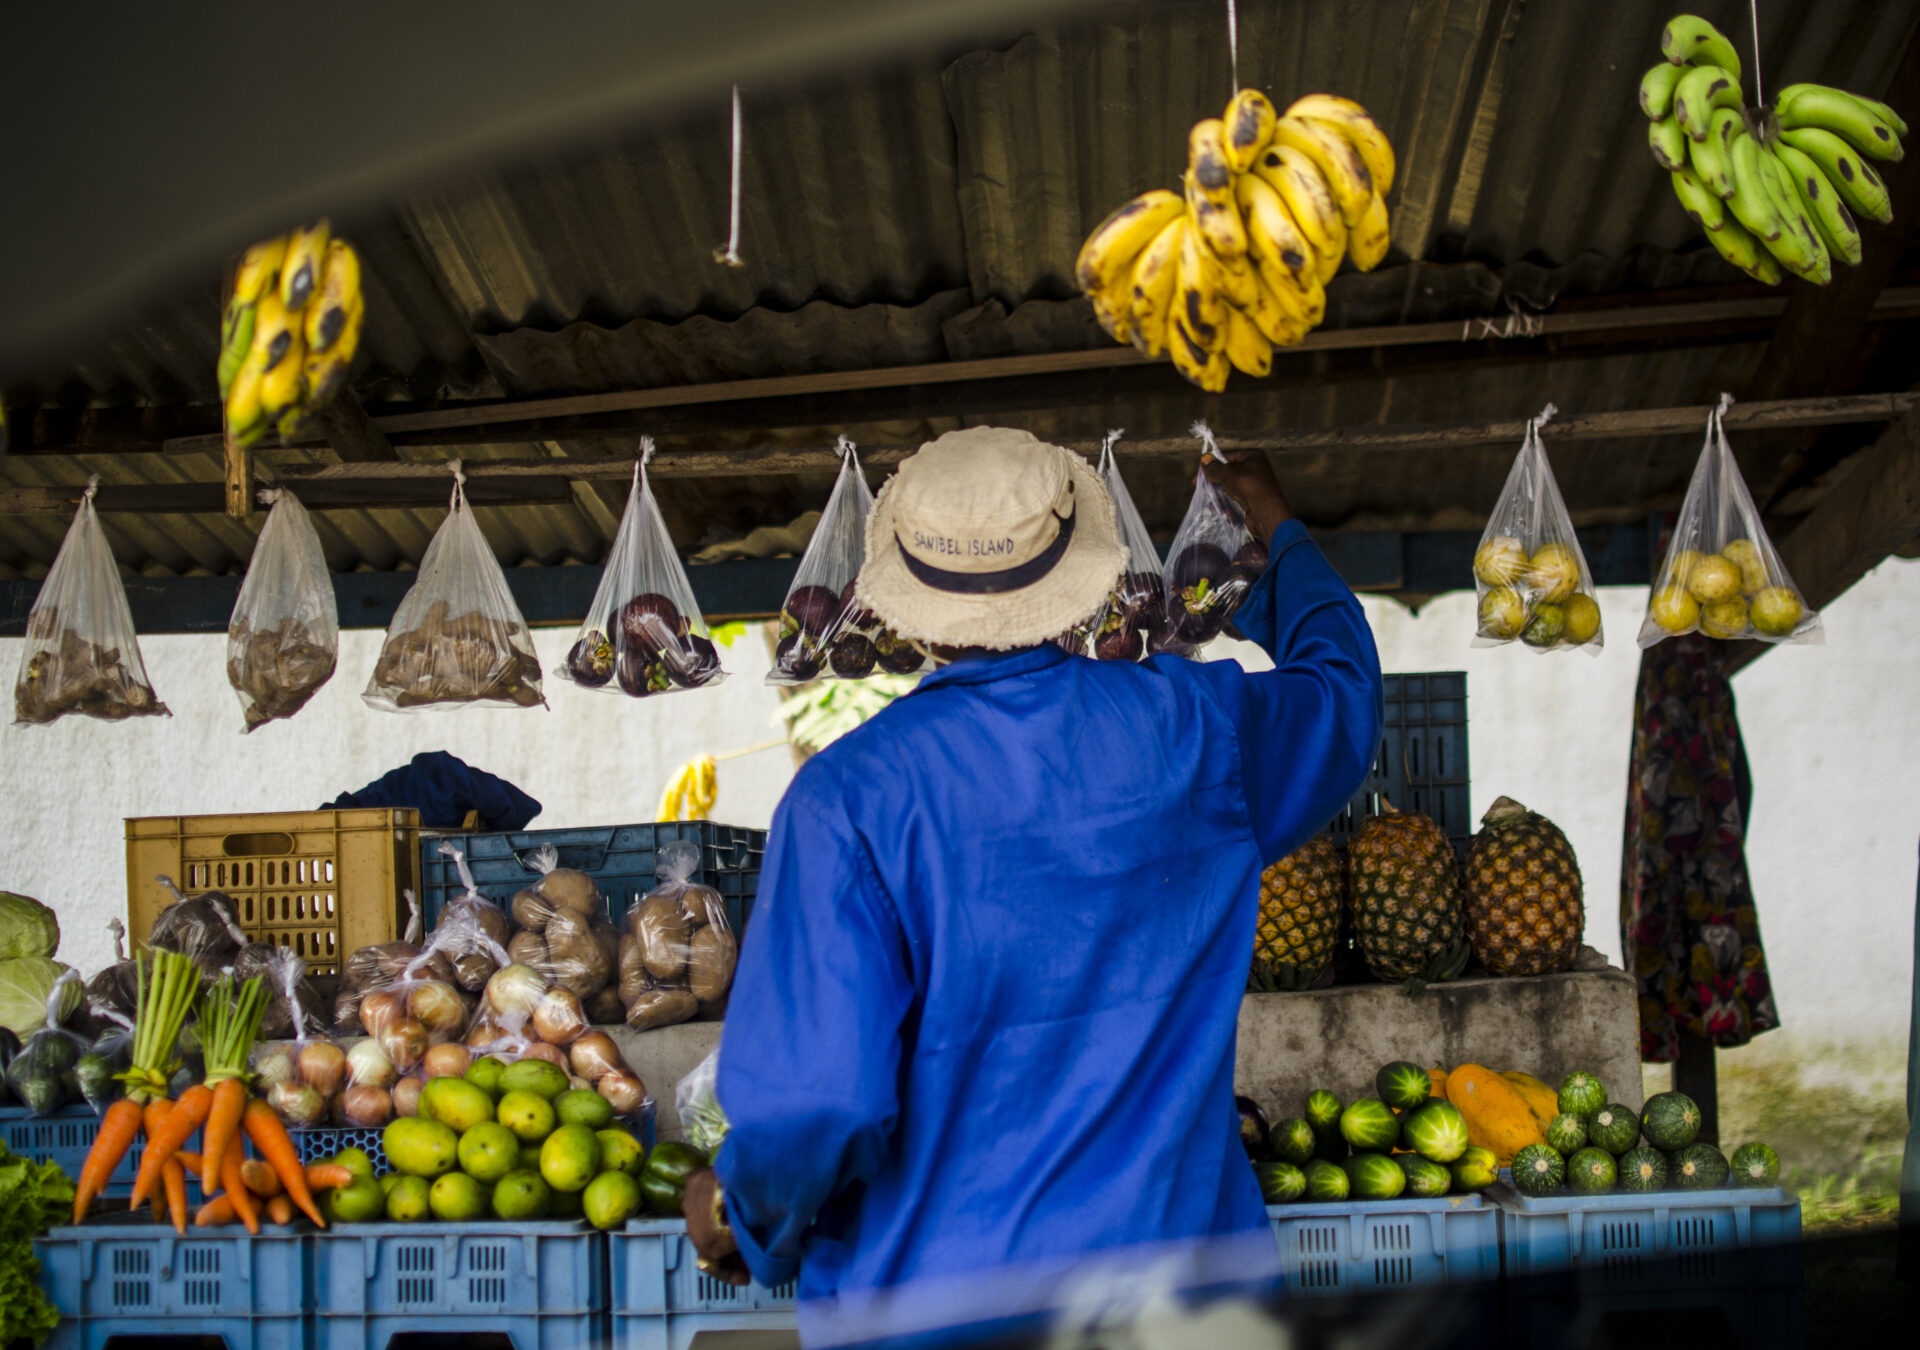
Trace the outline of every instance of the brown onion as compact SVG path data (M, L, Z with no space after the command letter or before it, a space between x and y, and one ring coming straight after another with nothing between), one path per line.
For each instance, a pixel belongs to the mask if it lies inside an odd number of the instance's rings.
M263 1049L254 1056L252 1067L258 1082L265 1088L294 1081L296 1077L296 1067L292 1047L278 1046L268 1049Z
M393 1111L398 1116L415 1116L418 1112L418 1104L426 1082L422 1079L411 1074L400 1079L394 1086L391 1094Z
M403 994L391 989L381 989L366 993L361 1000L359 1011L361 1026L367 1035L378 1038L394 1022L405 1016L405 1000Z
M414 986L410 989L407 1000L407 1016L422 1022L434 1042L456 1039L465 1027L468 1015L468 1006L454 986L435 980L430 980Z
M367 1039L356 1043L347 1054L348 1080L352 1085L369 1085L385 1089L391 1085L399 1075L388 1053L377 1040Z
M497 1016L509 1022L527 1018L547 991L547 983L544 977L532 967L515 963L501 968L488 982L484 994L484 1003Z
M397 1020L377 1039L398 1072L405 1073L412 1071L420 1062L429 1045L429 1034L424 1024L412 1018Z
M588 1024L579 997L568 989L556 988L548 991L534 1007L531 1017L531 1029L542 1041L555 1046L567 1046L588 1030Z
M545 1060L564 1070L567 1066L566 1052L559 1047L535 1040L528 1044L522 1053L522 1058L536 1058Z
M593 1091L592 1083L576 1074L569 1074L569 1090L580 1090Z
M597 1083L601 1077L613 1072L631 1072L616 1043L609 1034L596 1030L587 1032L574 1041L569 1048L569 1058L572 1071L590 1082Z
M440 1077L456 1077L464 1075L471 1063L472 1055L467 1047L457 1042L447 1042L429 1047L425 1054L421 1066L425 1078L429 1080Z
M268 1088L267 1101L278 1117L287 1125L298 1128L305 1128L317 1125L326 1116L327 1100L312 1086L295 1083L280 1083Z
M350 1087L341 1095L341 1117L349 1125L360 1128L372 1128L385 1125L392 1117L394 1105L392 1095L384 1088L363 1084Z
M349 1058L339 1045L329 1041L318 1041L306 1045L299 1051L296 1062L299 1079L313 1088L324 1098L331 1098L337 1094L347 1072Z
M630 1073L612 1072L602 1076L595 1085L595 1090L610 1102L617 1116L631 1115L641 1110L647 1099L647 1093L641 1078Z

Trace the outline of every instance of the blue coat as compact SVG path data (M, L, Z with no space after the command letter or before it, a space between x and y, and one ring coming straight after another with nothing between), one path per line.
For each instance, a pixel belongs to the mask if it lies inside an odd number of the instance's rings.
M823 1341L924 1330L925 1324L1020 1311L1089 1256L1241 1235L1278 1271L1260 1195L1239 1143L1233 1094L1237 1018L1253 944L1260 870L1319 832L1361 784L1380 743L1382 692L1376 651L1360 606L1295 521L1274 533L1270 565L1235 617L1242 631L1276 658L1271 673L1160 656L1143 664L1096 662L1047 647L954 663L801 768L774 816L761 884L729 1006L716 1090L732 1129L716 1163L743 1256L761 1283L800 1279L802 1335Z

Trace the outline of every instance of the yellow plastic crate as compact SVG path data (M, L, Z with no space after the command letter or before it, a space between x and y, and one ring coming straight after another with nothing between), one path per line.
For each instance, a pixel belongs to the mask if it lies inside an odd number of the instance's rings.
M143 942L157 916L172 899L155 877L169 875L188 895L216 889L233 898L243 931L251 940L290 947L304 959L311 975L337 975L346 955L360 947L390 941L403 934L406 918L402 890L420 894L418 811L385 808L138 818L126 819L129 937Z

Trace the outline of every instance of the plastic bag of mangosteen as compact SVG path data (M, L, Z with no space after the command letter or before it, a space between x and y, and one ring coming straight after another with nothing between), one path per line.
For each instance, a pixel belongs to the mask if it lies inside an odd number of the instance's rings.
M1232 634L1231 617L1267 566L1267 548L1252 538L1239 506L1206 475L1204 468L1196 470L1195 492L1170 548L1163 573L1166 614L1165 636L1157 642L1149 637L1149 651L1193 656L1202 646L1224 633ZM1195 422L1191 431L1202 442L1203 455L1223 459L1206 422Z
M1122 478L1112 449L1123 432L1111 429L1104 438L1098 469L1112 497L1119 535L1128 552L1128 560L1105 604L1087 623L1083 641L1068 648L1104 660L1141 660L1151 651L1159 651L1167 636L1165 593L1158 553Z
M456 459L449 514L429 544L414 582L398 607L362 700L374 708L391 711L417 711L480 703L517 707L544 706L541 672L530 633L490 547L474 519L464 494L464 477Z
M1474 647L1502 645L1518 640L1538 651L1580 649L1597 656L1605 641L1593 582L1538 431L1557 411L1550 402L1538 416L1529 420L1523 443L1476 549L1473 565L1478 596Z
M682 565L644 475L644 465L653 456L653 439L644 436L625 510L600 583L564 666L564 676L581 687L642 697L714 684L726 678Z
M921 670L928 660L920 649L881 626L876 616L859 603L854 586L864 560L865 531L874 498L864 479L853 443L842 435L836 448L842 459L838 478L802 559L782 609L774 663L766 682L775 685L799 685L824 676L854 680L878 673L912 673Z

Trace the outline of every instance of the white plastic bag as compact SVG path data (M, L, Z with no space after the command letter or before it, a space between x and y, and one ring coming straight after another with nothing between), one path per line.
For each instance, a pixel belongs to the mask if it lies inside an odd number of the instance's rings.
M840 473L783 604L774 664L765 682L775 685L801 685L825 675L840 679L856 679L878 674L907 674L924 669L928 659L922 650L884 628L856 596L856 580L865 557L865 533L874 498L862 475L853 443L842 435L836 448L842 459Z
M122 582L92 503L100 480L92 476L70 529L29 611L25 648L16 682L16 724L46 724L73 713L113 721L139 716L169 716L169 710L156 698L144 668Z
M449 514L427 548L416 579L395 614L363 700L374 708L391 711L419 711L483 703L514 707L544 706L540 667L529 632L499 566L466 501L459 461L453 461L454 482Z
M653 456L653 439L644 436L625 510L596 593L564 665L563 675L581 687L640 697L715 684L726 677L682 565L644 475L644 464Z
M717 1097L717 1069L719 1048L710 1051L675 1087L675 1104L684 1138L711 1158L723 1142L730 1127L730 1122Z
M1666 638L1696 631L1717 639L1749 638L1771 643L1823 643L1820 616L1809 607L1773 547L1725 437L1721 417L1734 400L1726 393L1710 414L1706 438L1650 598L1648 610L1638 633L1638 645L1645 649Z
M285 488L269 488L259 495L272 506L256 545L230 622L227 662L228 677L240 700L247 731L296 713L334 673L337 658L338 626L336 603L323 549L304 506Z
M1210 480L1203 469L1197 469L1193 497L1169 550L1163 573L1167 627L1164 638L1147 643L1151 652L1170 652L1192 656L1205 644L1228 630L1232 615L1267 566L1267 549L1251 537L1239 506ZM1204 420L1193 423L1191 433L1202 441L1203 455L1224 461Z
M1105 435L1097 468L1113 500L1118 534L1129 556L1105 604L1090 620L1081 641L1068 647L1103 660L1139 660L1164 646L1168 633L1165 587L1157 551L1119 471L1113 448L1123 433L1116 428Z
M1578 649L1597 656L1605 641L1590 573L1538 432L1558 411L1550 402L1537 417L1530 419L1522 445L1475 551L1474 570L1478 599L1474 647L1504 645L1518 640L1540 652Z

